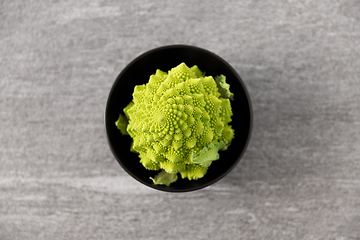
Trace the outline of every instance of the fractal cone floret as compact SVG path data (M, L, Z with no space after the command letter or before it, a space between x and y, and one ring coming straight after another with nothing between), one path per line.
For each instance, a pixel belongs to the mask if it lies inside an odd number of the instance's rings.
M147 84L135 86L133 94L133 99L124 109L125 116L121 114L116 124L120 131L124 134L129 134L132 139L131 151L139 154L141 164L147 169L161 172L151 179L157 184L163 184L168 185L178 179L178 172L181 177L191 180L195 180L204 176L212 162L219 159L219 150L225 150L230 144L234 136L234 131L230 125L232 112L230 101L233 97L226 80L225 76L221 75L214 78L210 76L204 76L201 70L196 65L190 68L185 63L181 63L166 73L160 70L151 76Z

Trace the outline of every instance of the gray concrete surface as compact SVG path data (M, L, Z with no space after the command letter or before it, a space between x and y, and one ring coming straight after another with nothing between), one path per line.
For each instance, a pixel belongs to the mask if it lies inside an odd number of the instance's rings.
M356 0L292 1L223 0L219 1L116 1L112 0L78 1L41 0L37 1L3 0L0 4L0 240L31 239L285 239L360 239L360 76L360 2ZM253 103L254 117L253 135L247 151L240 163L228 176L212 186L195 192L175 194L161 192L145 187L126 174L114 159L107 145L103 123L103 114L107 95L118 73L132 60L140 54L155 47L175 43L191 44L211 50L228 61L244 79Z

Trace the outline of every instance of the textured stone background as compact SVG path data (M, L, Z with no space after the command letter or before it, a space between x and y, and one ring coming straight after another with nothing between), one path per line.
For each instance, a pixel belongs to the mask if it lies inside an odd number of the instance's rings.
M360 1L354 0L294 1L289 0L269 1L248 0L240 1L146 1L116 0L75 1L43 0L39 1L3 0L0 4L0 240L29 239L285 239L360 239L360 76ZM194 192L177 194L160 192L142 185L125 173L113 157L107 145L103 123L103 116L107 95L118 73L132 60L140 54L155 47L176 43L191 44L211 50L228 61L244 79L253 103L254 127L248 150L241 161L231 173L213 186Z

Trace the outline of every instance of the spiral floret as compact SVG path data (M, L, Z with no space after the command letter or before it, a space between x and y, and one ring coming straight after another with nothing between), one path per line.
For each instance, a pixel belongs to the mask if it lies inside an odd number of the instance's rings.
M217 82L210 76L205 76L196 65L190 68L185 63L181 63L166 73L158 69L155 74L151 75L148 83L134 87L133 99L124 110L125 116L121 115L116 124L123 134L128 133L133 140L131 150L139 154L141 164L148 170L162 170L161 174L151 180L156 184L170 185L169 180L176 181L178 172L184 178L195 180L204 176L213 161L219 159L218 151L226 149L230 144L234 136L234 131L230 125L232 113L230 101L220 93ZM225 84L225 78L222 74L221 83Z

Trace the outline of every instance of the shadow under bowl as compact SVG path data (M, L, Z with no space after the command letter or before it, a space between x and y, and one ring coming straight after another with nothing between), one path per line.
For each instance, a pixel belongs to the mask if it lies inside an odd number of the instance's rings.
M246 149L249 142L252 129L252 111L250 97L242 80L235 70L224 60L215 54L207 50L198 47L186 45L170 45L157 48L144 53L129 63L117 77L110 91L107 102L105 112L105 128L109 146L114 156L123 169L134 178L145 185L155 189L170 192L186 192L201 189L210 185L216 182L228 174L236 165L240 160ZM115 125L120 113L123 114L123 110L132 100L132 94L135 86L145 84L148 82L150 76L158 69L166 72L183 62L190 67L196 64L201 71L205 72L206 76L217 76L222 74L226 76L226 80L230 87L231 92L234 93L234 99L231 103L233 113L231 125L235 132L235 136L231 144L226 151L219 151L220 159L212 163L204 177L197 180L190 181L181 177L174 183L169 186L161 185L155 185L150 178L155 176L158 172L146 170L139 161L138 154L131 152L130 148L132 140L130 136L122 135Z

